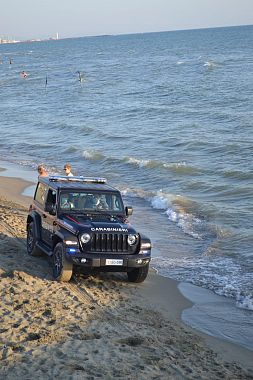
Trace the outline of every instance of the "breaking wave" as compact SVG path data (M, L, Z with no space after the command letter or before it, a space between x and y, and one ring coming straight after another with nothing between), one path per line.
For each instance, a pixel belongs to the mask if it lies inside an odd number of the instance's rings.
M133 157L126 157L122 161L126 163L140 168L147 168L151 169L156 168L161 168L166 169L170 171L175 172L182 174L198 174L201 172L200 169L191 166L186 163L187 162L169 163L157 160L153 160L149 159L149 160L140 159Z
M83 151L82 156L84 158L91 161L106 160L110 162L116 162L125 164L133 166L137 168L154 169L162 169L179 174L184 175L198 175L204 172L200 169L189 165L185 162L170 163L157 160L149 159L142 159L128 156L121 158L111 156L107 156L103 153L97 150L89 149Z
M216 62L209 60L210 61L206 61L203 66L209 68L207 69L212 69L218 66L219 66Z
M245 273L240 265L231 258L213 257L210 260L210 256L208 257L195 258L191 257L170 258L158 257L152 259L152 264L159 274L181 281L191 283L197 286L207 288L215 292L216 294L234 299L237 307L242 309L253 310L253 288L249 289L247 284L252 283L253 281L253 273Z
M124 196L133 197L138 197L144 199L149 202L150 206L154 209L163 211L163 214L167 217L170 222L174 223L186 234L196 239L202 240L208 238L215 238L224 234L217 226L209 224L201 214L199 208L200 208L198 204L182 196L164 192L165 191L160 190L156 192L148 192L141 189L135 189L125 188L120 190Z
M94 150L85 150L82 152L82 156L85 160L94 161L99 161L105 159L105 157L101 152Z
M193 202L186 198L178 195L173 195L158 191L156 195L152 197L151 202L151 206L155 209L165 210L165 214L171 222L176 223L178 227L182 229L184 233L189 235L196 239L202 239L207 237L210 233L208 226L204 219L197 216L196 213L198 208L195 202Z
M140 168L144 167L149 168L155 168L159 166L159 162L154 160L147 160L139 159L132 157L125 157L123 160L123 162L136 166Z

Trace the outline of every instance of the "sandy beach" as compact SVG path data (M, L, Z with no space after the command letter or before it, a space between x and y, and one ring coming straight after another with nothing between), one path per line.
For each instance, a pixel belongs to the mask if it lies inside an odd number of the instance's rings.
M76 276L68 283L60 283L53 281L50 260L45 257L29 257L26 252L26 219L30 198L19 194L31 183L15 178L0 177L0 292L1 296L0 355L1 360L0 379L85 379L243 379L253 379L253 352L236 345L203 334L184 325L180 317L183 310L191 306L190 302L180 294L177 281L161 277L151 270L146 282L139 285L128 283L124 274L105 274L98 276Z

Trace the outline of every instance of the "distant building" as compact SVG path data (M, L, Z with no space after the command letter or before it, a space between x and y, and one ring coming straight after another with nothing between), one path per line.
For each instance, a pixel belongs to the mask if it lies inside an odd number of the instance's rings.
M14 39L10 39L7 37L8 38L4 37L0 37L0 44L14 43L21 42L19 41Z
M59 38L59 33L57 32L55 36L47 39L31 39L24 41L17 40L9 38L9 37L4 36L0 36L0 44L14 43L27 42L36 42L41 41L54 40L58 40Z

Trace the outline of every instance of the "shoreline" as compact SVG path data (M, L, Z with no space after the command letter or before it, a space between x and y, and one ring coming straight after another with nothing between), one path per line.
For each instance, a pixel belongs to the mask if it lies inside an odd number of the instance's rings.
M161 352L168 347L173 350L169 341L171 339L181 346L183 344L182 329L191 337L187 342L189 353L193 351L193 360L200 361L190 342L196 345L199 341L204 350L212 350L207 366L208 370L213 371L213 378L215 378L215 366L214 359L217 354L217 360L230 362L233 368L233 363L238 363L242 368L253 371L253 364L252 365L253 352L241 346L202 333L186 325L182 320L182 314L184 310L190 310L194 303L182 295L178 288L180 283L174 280L163 277L151 270L149 275L145 282L139 286L120 281L116 278L105 275L106 281L95 279L88 281L88 291L99 306L105 304L112 315L112 319L118 316L117 304L125 303L127 316L127 310L136 311L142 316L143 323L152 320L152 324L158 318L157 323L161 325L161 331L167 323L179 335L178 339L167 331L167 344L161 347ZM18 204L23 207L21 213L24 221L26 211L31 201L31 197L22 194L26 188L35 183L25 180L2 176L6 172L1 172L0 183L0 190L1 204L16 209ZM18 276L30 276L25 282L34 281L33 276L38 281L44 283L37 287L35 295L41 291L40 287L45 285L49 288L53 287L58 295L58 289L68 288L68 285L52 282L47 260L33 258L32 262L38 262L35 272L29 268L28 258L23 246L21 271ZM19 271L20 264L15 264L15 258L9 260L9 265L1 257L3 252L0 245L0 275L7 273L5 266L12 268L15 280L15 272ZM5 355L7 373L15 373L15 350L12 349L12 353ZM19 215L14 214L11 223L6 216L1 217L2 221L18 226L15 220ZM77 298L82 300L84 295L80 296L80 289L76 289ZM80 288L87 286L85 279L79 283ZM132 342L132 349L136 344L141 350L142 343ZM244 377L245 373L240 378L253 378L253 372L248 377ZM21 235L24 241L24 225ZM143 342L147 340L149 335L147 330L147 334ZM179 367L183 364L177 359ZM149 345L153 343L155 333ZM13 257L13 246L10 254ZM65 355L70 352L66 349ZM22 355L19 351L16 356ZM172 374L174 368L170 368ZM135 313L131 316L136 318ZM65 323L63 318L60 322ZM126 331L130 329L127 325ZM161 367L159 371L163 374ZM29 270L26 271L26 264ZM0 231L2 236L4 231ZM125 302L121 301L121 296ZM73 316L74 320L78 316ZM99 334L99 325L97 333Z

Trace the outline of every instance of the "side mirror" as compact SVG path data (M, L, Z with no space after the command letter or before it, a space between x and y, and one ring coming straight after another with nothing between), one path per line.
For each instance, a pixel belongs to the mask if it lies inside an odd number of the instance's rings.
M125 207L125 210L126 216L131 216L133 213L133 208L129 206Z
M46 202L45 207L45 211L47 212L51 215L56 215L56 209L55 204L54 204L50 202Z

